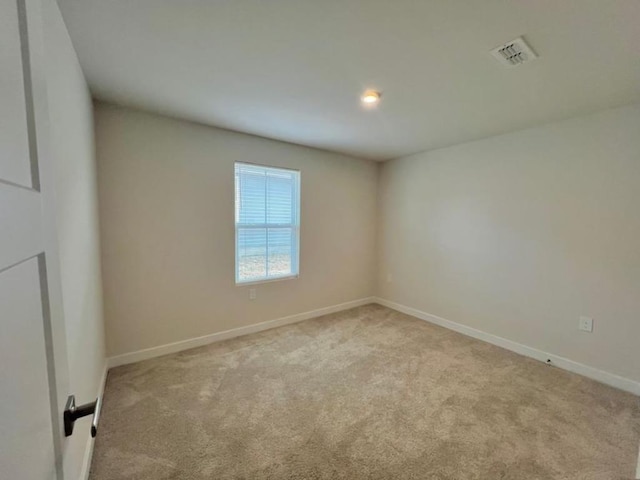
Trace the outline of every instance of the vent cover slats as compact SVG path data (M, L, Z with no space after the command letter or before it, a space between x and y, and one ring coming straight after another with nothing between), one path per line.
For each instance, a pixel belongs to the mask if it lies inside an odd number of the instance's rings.
M529 61L536 59L537 55L533 51L530 46L526 43L522 37L517 38L517 39L495 48L490 52L503 66L510 67L517 66Z

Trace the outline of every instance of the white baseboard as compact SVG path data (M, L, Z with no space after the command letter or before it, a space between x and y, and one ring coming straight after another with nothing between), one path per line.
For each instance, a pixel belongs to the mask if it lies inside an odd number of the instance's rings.
M290 324L368 304L376 302L374 296L356 300L276 319L194 338L111 357L108 360L108 368L111 368L177 352L213 343Z
M550 360L552 365L592 379L611 386L640 396L640 382L629 379L582 364L566 358L545 352L468 326L452 321L400 304L384 299L376 297L374 302L381 305L457 332L543 362Z
M89 478L91 464L94 446L94 438L89 436L86 444L82 467L80 473L79 480L88 480ZM102 397L104 394L108 370L107 362L105 364L98 392L97 397Z

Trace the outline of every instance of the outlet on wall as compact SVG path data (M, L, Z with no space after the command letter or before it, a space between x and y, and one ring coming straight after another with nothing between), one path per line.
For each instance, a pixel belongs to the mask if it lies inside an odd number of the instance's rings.
M387 283L391 283L393 281L393 277L392 274L388 273L386 277L386 281Z
M579 330L591 333L593 330L593 319L589 317L584 316L580 316L579 323Z
M257 293L255 288L251 288L250 290L249 288L249 299L251 300L255 300L257 297Z

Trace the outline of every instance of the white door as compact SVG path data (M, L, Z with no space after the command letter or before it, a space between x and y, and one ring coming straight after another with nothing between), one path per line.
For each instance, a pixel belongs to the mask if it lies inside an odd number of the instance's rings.
M53 205L51 160L47 140L48 117L43 66L42 23L39 0L0 0L0 478L15 480L63 479L62 464L63 433L62 412L67 394L68 374Z

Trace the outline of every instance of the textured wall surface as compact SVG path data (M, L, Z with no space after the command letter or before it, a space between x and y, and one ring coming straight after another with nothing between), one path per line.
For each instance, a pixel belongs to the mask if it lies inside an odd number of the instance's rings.
M100 206L108 354L112 356L222 331L372 296L375 292L376 193L378 168L376 163L181 121L98 103L95 110L97 152L99 168ZM299 169L301 174L300 278L248 286L236 286L234 266L234 161ZM257 289L257 300L249 301L248 288Z
M640 380L639 344L640 316L640 105L635 105L391 161L383 165L380 178L380 204L378 286L380 297L637 381ZM594 332L589 334L577 330L580 315L594 318Z

